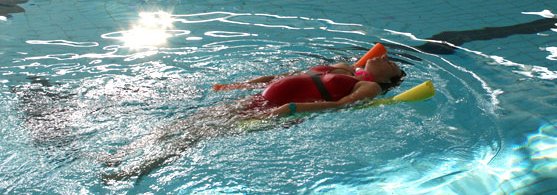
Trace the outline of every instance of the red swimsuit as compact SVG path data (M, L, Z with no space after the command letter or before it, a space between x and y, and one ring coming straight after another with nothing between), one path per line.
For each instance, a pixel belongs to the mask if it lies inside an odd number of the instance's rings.
M267 106L278 106L292 102L307 102L322 101L328 99L332 101L336 101L351 93L354 86L358 81L357 79L346 75L336 74L330 74L329 72L337 68L329 66L325 66L324 65L312 67L310 70L315 78L307 74L285 77L274 82L263 91L262 95L264 99L268 101L269 105ZM318 87L318 81L314 81L314 79L320 80L330 97L324 97L323 93L323 89L319 90Z

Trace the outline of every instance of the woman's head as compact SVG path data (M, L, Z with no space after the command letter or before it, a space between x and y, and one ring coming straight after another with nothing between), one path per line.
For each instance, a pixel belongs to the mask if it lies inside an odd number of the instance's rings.
M384 55L383 57L375 58L371 59L366 62L366 65L364 70L372 75L377 83L380 85L383 91L383 94L395 87L400 85L403 81L406 75L406 73L400 69L400 67L395 63L387 59Z

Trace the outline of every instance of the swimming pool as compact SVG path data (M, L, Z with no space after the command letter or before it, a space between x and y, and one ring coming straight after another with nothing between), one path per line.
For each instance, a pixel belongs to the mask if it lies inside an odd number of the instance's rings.
M0 1L0 114L2 118L0 136L0 193L95 194L352 194L552 194L556 192L556 108L557 49L555 19L556 5L550 1L523 2L502 0L457 2L440 0L371 2L351 1L177 1L58 1L21 1L18 5ZM199 110L253 94L259 91L212 92L212 84L243 81L254 77L306 69L314 65L344 61L353 62L377 42L385 44L394 58L409 75L404 84L386 96L398 93L426 80L433 80L438 94L431 100L359 110L343 109L318 113L301 123L288 127L277 126L266 131L220 136L202 141L145 175L118 182L106 183L101 179L103 175L168 150L172 143L137 147L120 167L104 167L101 158L136 140L141 140L175 121L195 117ZM212 125L219 119L199 117L198 125ZM435 41L426 44L428 39L449 41L453 46Z

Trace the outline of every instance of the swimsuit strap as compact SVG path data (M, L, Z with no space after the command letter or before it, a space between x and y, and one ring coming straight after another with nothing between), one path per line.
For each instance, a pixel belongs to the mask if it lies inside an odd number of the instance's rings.
M321 74L316 73L311 71L308 71L306 74L311 78L324 100L329 101L333 100L332 99L331 96L325 86L322 80L321 79Z

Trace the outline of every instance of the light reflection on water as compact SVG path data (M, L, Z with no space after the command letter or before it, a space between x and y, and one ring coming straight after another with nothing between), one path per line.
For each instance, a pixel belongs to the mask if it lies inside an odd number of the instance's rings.
M264 75L302 69L325 60L332 61L336 58L356 55L348 51L331 51L327 47L370 46L369 42L349 38L321 36L286 41L279 39L265 39L260 34L210 30L206 31L200 43L175 48L175 39L185 39L194 29L178 30L166 22L155 22L149 13L142 13L139 18L148 17L146 25L141 28L131 25L133 29L102 34L101 38L116 41L115 45L103 46L88 42L50 41L31 41L27 43L40 45L49 44L68 47L83 46L101 47L106 53L65 53L23 58L16 63L42 62L33 66L48 66L44 60L75 62L93 60L84 68L98 76L79 79L68 78L69 87L59 92L72 94L68 100L52 99L40 100L45 108L41 115L58 118L51 125L71 125L79 131L65 132L43 129L50 134L62 133L54 136L67 137L75 141L58 142L54 139L44 139L45 132L34 132L35 139L43 145L56 144L59 149L46 150L51 158L60 160L69 155L76 159L83 153L108 153L134 140L151 135L156 128L177 119L190 117L198 107L206 107L223 99L228 100L243 96L246 92L232 92L216 94L206 90L215 82L226 82L251 77L252 71ZM492 128L485 133L470 131L466 125L452 125L445 128L455 117L444 117L439 113L454 112L465 118L480 110L476 104L483 101L482 97L466 94L474 108L470 111L462 111L463 107L449 108L457 105L442 103L444 99L456 99L458 95L446 88L439 93L438 106L434 102L381 109L386 113L373 112L378 115L376 120L360 122L358 126L347 129L337 124L351 124L350 120L342 120L333 125L327 117L337 118L336 113L319 117L322 122L310 121L287 130L244 136L238 139L254 139L259 140L252 144L244 140L245 147L236 147L229 141L239 138L219 138L202 143L200 148L149 174L140 181L162 186L165 180L170 186L187 185L185 192L195 192L252 191L266 193L285 191L290 188L307 192L317 191L329 185L337 186L341 183L358 183L362 177L385 179L397 168L416 170L414 166L405 165L405 161L432 157L428 152L464 154L479 147L474 145L489 143L494 139ZM157 17L166 20L200 23L217 21L234 24L258 26L264 28L282 28L288 30L312 30L330 33L344 33L362 35L357 29L347 31L344 27L354 27L360 29L361 25L340 23L329 20L257 14L211 13L207 14L174 16L156 12ZM425 66L402 65L411 73L417 75L406 82L411 85L433 77L440 86L449 83L461 86L465 83L461 80L444 76L444 67L443 61L419 61L398 56L402 60ZM146 158L140 154L156 155L168 145L155 145L139 149L137 153L124 162L125 166L133 166ZM237 185L221 184L228 177L210 171L215 170L235 174ZM133 181L126 181L109 186L113 190L126 190L137 185ZM93 164L91 168L97 173L83 173L98 179L100 173L114 170ZM454 171L445 170L419 181L434 186L429 180ZM44 125L39 118L30 118L28 129L39 129L32 124ZM393 118L401 118L406 124L385 124L379 121L388 121ZM438 72L419 74L426 65L432 65ZM55 115L48 113L49 106L66 108ZM428 163L420 163L419 171L424 171L431 167ZM293 19L311 23L308 28L305 23L290 23ZM352 172L359 169L366 169L366 164L372 172ZM359 145L356 153L347 152L355 145ZM482 90L474 84L466 87L472 90ZM205 118L198 122L209 124L213 119ZM81 70L65 69L65 75ZM440 112L426 111L426 107L436 108ZM360 112L355 117L364 117L370 113ZM261 25L268 17L273 19L269 24ZM197 181L192 183L179 184L180 180ZM196 20L192 17L204 16L210 19ZM440 145L454 149L453 151L435 147ZM350 175L345 178L336 178L335 174ZM391 162L391 166L384 167L385 162ZM121 59L113 64L107 61ZM307 177L322 181L316 183ZM449 159L444 159L446 163L453 164ZM425 149L415 152L415 147ZM489 119L478 124L490 123ZM405 52L393 50L394 54ZM257 179L250 182L251 175ZM306 140L305 144L296 139ZM374 161L375 156L383 157ZM378 127L371 130L367 126ZM263 189L270 185L273 189ZM350 129L353 133L343 132ZM440 121L428 119L434 117ZM465 155L457 158L469 158ZM441 127L434 130L427 129Z
M526 182L516 181L515 172L534 171L545 176L555 170L554 138L542 134L530 137L526 147L530 154L530 165L523 169L524 163L514 164L508 169L490 167L489 163L500 148L497 127L484 127L496 122L492 111L497 104L497 90L492 90L480 75L448 60L391 48L396 58L410 62L402 64L413 76L406 81L407 86L432 78L440 89L439 95L432 101L395 107L383 107L369 113L329 113L289 129L278 128L274 131L207 141L174 162L155 171L138 183L129 181L106 187L98 182L99 173L106 170L93 160L80 157L85 153L103 153L150 134L152 130L166 123L192 115L200 107L206 107L223 100L233 100L250 92L231 92L216 94L210 91L210 84L245 80L256 74L266 75L301 69L330 60L351 60L364 51L335 51L334 48L369 47L376 39L369 35L383 30L366 28L361 24L336 22L329 19L256 13L214 12L176 15L160 12L140 12L138 20L130 24L129 29L100 34L102 40L79 42L64 40L28 40L26 44L42 46L46 45L76 48L96 48L97 50L64 51L60 53L37 52L13 61L22 69L47 68L47 77L66 76L64 85L52 80L53 87L37 86L24 86L22 90L38 88L39 94L67 94L74 99L29 99L57 113L40 113L48 117L56 117L52 125L73 126L77 131L63 133L69 140L60 146L43 150L54 160L64 161L68 155L86 165L91 170L73 168L65 171L86 175L82 190L91 185L121 192L140 186L140 191L161 190L167 192L178 190L183 193L268 193L292 190L303 193L368 192L410 194L446 192L473 192L463 186L469 185L486 187L479 190L492 191L505 181L521 183L512 189L521 189ZM331 118L341 118L343 114L360 116L372 113L379 121L369 122L342 120L336 124L330 122ZM208 28L202 32L188 25L223 23L235 26ZM36 119L30 119L28 129L42 130L38 126L48 124ZM302 31L317 36L295 37L283 34L283 30L298 33ZM522 180L535 182L535 176L526 173ZM19 162L14 152L4 162ZM32 163L44 160L34 159L25 168L33 173ZM507 65L508 61L495 59L494 65ZM262 32L243 29L237 26L259 28ZM92 75L71 77L77 72L85 72ZM40 177L58 178L48 173L41 173ZM486 104L485 94L490 95L492 105ZM405 57L401 54L416 55L418 60ZM544 132L551 132L551 126L543 126ZM385 124L394 118L399 119L393 124ZM51 185L48 191L55 191L57 185ZM142 160L140 155L127 163L133 164L135 159ZM481 58L495 58L477 53ZM476 119L477 124L465 124ZM380 40L388 42L391 36ZM455 88L461 88L469 93L459 91ZM487 132L476 132L477 128Z
M549 52L550 52L550 54L547 58L547 59L557 61L557 47L548 47L544 49Z
M538 194L547 193L551 194L555 189L554 183L557 176L557 124L545 124L540 127L538 133L528 136L528 140L523 144L515 147L509 152L497 154L499 158L493 162L495 155L490 149L480 152L475 160L465 164L459 164L454 161L438 164L438 167L423 175L420 179L409 181L405 178L415 170L405 170L406 175L396 175L375 184L363 185L345 185L339 184L323 185L315 189L314 194L340 194L348 192L357 193L386 194Z

